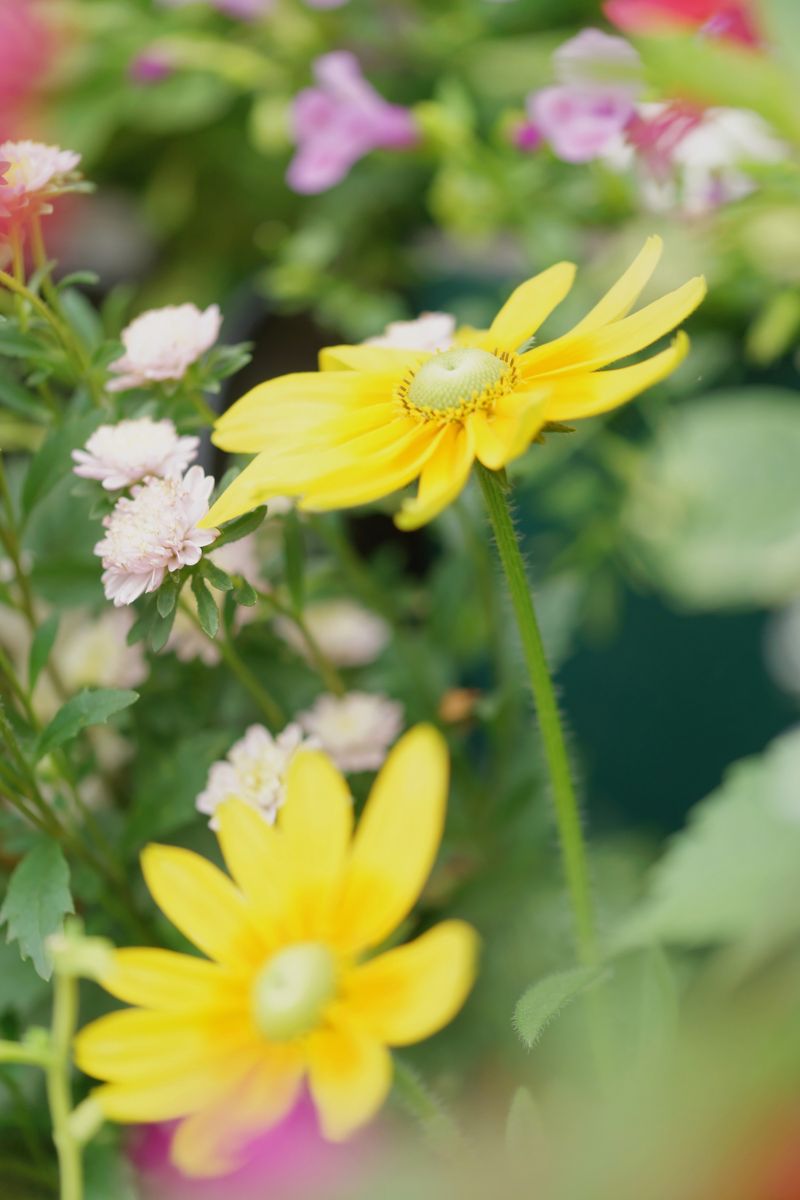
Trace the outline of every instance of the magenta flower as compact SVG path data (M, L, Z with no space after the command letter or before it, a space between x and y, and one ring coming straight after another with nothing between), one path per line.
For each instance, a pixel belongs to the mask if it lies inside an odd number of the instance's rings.
M174 1127L168 1124L141 1126L129 1153L140 1178L143 1200L263 1200L267 1196L288 1200L323 1200L327 1197L348 1195L361 1183L375 1160L374 1133L366 1143L363 1136L340 1145L325 1141L320 1134L313 1105L305 1096L282 1122L253 1141L248 1148L241 1166L228 1176L212 1180L188 1178L170 1163L170 1144Z
M375 149L403 149L414 145L419 138L411 111L385 101L363 77L358 60L350 52L336 51L318 58L313 66L316 86L301 91L294 100L293 121L297 151L287 171L287 181L292 189L303 194L313 194L327 190L341 181L359 159Z

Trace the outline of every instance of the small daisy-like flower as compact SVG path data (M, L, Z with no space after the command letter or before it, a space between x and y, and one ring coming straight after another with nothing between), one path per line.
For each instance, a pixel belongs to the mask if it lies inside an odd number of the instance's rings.
M152 845L141 856L146 883L162 911L207 959L153 948L117 950L103 984L115 997L139 1007L102 1017L78 1034L75 1055L81 1070L105 1082L93 1095L107 1117L120 1122L182 1120L172 1143L172 1159L186 1174L204 1176L229 1172L253 1135L279 1122L294 1106L305 1079L328 1140L343 1141L378 1113L393 1080L390 1047L408 1045L430 1037L455 1017L473 985L477 945L473 928L458 920L444 921L410 943L367 958L407 918L433 866L444 827L448 772L446 746L436 730L421 725L397 744L375 783L355 833L353 802L344 780L323 753L297 753L289 770L286 801L273 828L248 803L230 799L218 808L220 845L233 880L189 849Z
M157 590L167 573L198 562L203 548L213 542L219 532L215 529L199 528L197 523L207 514L209 497L214 485L213 478L205 475L201 467L193 466L184 477L152 478L133 488L132 497L120 497L111 513L103 520L107 534L93 549L100 556L104 570L102 577L106 596L117 607L131 603L143 594Z
M383 334L366 339L364 344L382 347L426 351L433 353L450 349L454 343L456 328L456 319L449 313L431 312L422 314L414 320L392 322L386 328Z
M314 737L339 768L346 772L373 771L381 766L391 745L401 732L403 724L403 709L401 704L383 695L354 691L341 696L327 694L319 697L310 709L298 715L298 721L304 730Z
M219 307L215 304L202 311L191 302L178 306L169 306L144 312L123 330L122 337L125 354L110 364L109 370L119 377L108 382L108 390L113 392L148 386L152 383L170 380L175 381L182 379L188 368L212 347L219 335L222 319Z
M358 667L374 662L385 648L391 637L391 630L387 622L354 601L343 598L317 602L308 606L304 614L305 624L325 658L338 667ZM294 622L281 616L274 621L275 631L299 654L307 656L306 642Z
M252 806L270 825L275 822L278 811L285 799L286 778L289 767L298 750L316 748L317 743L305 738L303 729L298 724L291 724L275 737L263 726L253 725L247 731L244 737L234 744L225 759L212 765L206 787L196 799L197 810L213 818L209 823L212 829L218 829L217 809L228 799L237 798Z
M74 473L81 477L99 481L108 491L128 487L148 477L167 477L183 474L196 456L200 438L192 436L179 436L173 422L167 418L155 422L149 416L101 426L91 435L84 448L73 451Z
M340 369L286 376L259 385L218 420L213 440L226 451L258 454L216 502L206 520L210 524L229 520L277 495L298 495L301 510L322 512L376 501L419 479L418 496L405 501L395 521L403 529L413 529L431 520L460 494L476 461L496 471L523 454L551 423L569 422L612 410L669 375L688 353L688 339L680 332L669 348L634 364L608 371L610 364L638 353L678 326L700 303L707 289L700 276L631 315L631 311L659 261L663 243L654 236L612 289L568 334L532 345L532 335L570 291L576 268L561 262L517 288L487 331L460 330L456 348L434 354L361 345L333 347L328 356Z
M14 189L18 194L28 197L38 196L57 190L73 180L81 159L80 154L54 146L28 140L20 141L6 141L0 144L0 158L6 163L5 174L6 184Z

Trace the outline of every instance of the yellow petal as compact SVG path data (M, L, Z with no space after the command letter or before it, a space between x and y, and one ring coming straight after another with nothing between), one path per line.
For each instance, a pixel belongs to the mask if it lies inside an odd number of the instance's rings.
M360 1032L342 1026L315 1031L308 1040L309 1087L319 1115L323 1135L331 1141L344 1140L374 1117L384 1102L391 1086L392 1072L391 1056L383 1045Z
M663 252L663 240L657 236L651 236L646 241L642 250L628 269L592 310L572 329L571 334L588 332L620 319L628 313L655 271Z
M331 906L340 889L353 826L353 802L345 780L325 754L305 750L293 758L287 777L285 803L278 816L294 887L295 916L301 927L301 936L309 939L326 937L329 933Z
M242 1164L242 1153L254 1137L274 1126L288 1114L297 1100L302 1074L301 1064L275 1060L256 1067L218 1102L185 1119L178 1128L172 1142L170 1155L172 1163L188 1177L205 1178L229 1174Z
M689 348L689 338L681 331L668 349L640 363L627 367L607 371L560 376L556 383L548 410L549 419L567 421L597 415L616 408L669 375L685 358Z
M538 392L528 395L516 395L510 398L506 408L499 407L495 413L477 412L471 416L476 456L489 470L499 470L526 450L549 416L547 395Z
M228 799L216 810L219 826L217 835L228 869L250 904L266 944L284 941L299 937L300 927L294 908L294 886L287 861L283 837L278 830L268 825L264 819L253 807L238 799Z
M197 1112L212 1103L229 1089L236 1077L244 1078L252 1063L252 1054L230 1056L211 1062L191 1064L181 1071L170 1075L162 1074L146 1080L107 1084L94 1090L91 1094L109 1120L125 1123L146 1123L170 1120Z
M614 361L637 353L668 333L689 316L700 303L706 294L706 285L703 277L696 277L679 288L628 317L594 331L576 334L570 333L559 339L529 351L522 359L524 377L537 382L547 382L561 372L598 369Z
M446 808L449 770L447 747L441 735L432 726L420 725L408 732L393 748L374 784L355 835L337 919L336 938L342 949L354 952L380 943L406 916L417 899L433 866L443 831Z
M319 366L321 371L354 370L362 372L394 372L401 376L406 371L417 367L432 356L429 352L378 346L366 344L358 345L339 345L322 349L319 356Z
M417 496L404 501L401 509L395 518L396 525L403 530L415 529L431 520L459 495L466 483L474 460L474 438L470 424L451 423L447 426L435 452L428 460L421 473Z
M314 431L317 422L324 419L331 412L364 402L368 397L380 394L383 378L376 379L354 372L326 373L309 372L283 376L261 383L236 402L216 421L212 441L221 448L230 452L254 453L268 445L272 437Z
M142 867L147 885L156 903L171 922L195 945L210 957L221 962L235 965L261 960L264 952L264 942L252 923L251 916L242 894L228 878L212 864L193 852L181 848L150 844L142 853Z
M512 352L517 351L539 327L570 291L575 275L575 264L560 262L525 282L514 291L493 321L486 339L486 345Z
M156 948L126 948L114 952L112 968L102 981L103 987L112 995L125 1002L165 1012L180 1012L229 1004L236 993L236 978L214 963L187 955Z
M303 497L298 506L305 511L323 511L369 503L397 491L419 475L426 461L436 450L442 431L429 429L426 425L421 425L403 438L390 459L378 461L374 456L363 458L354 456L352 463L342 472L339 484L335 487L326 480L324 488L319 480Z
M389 951L351 972L347 978L343 1002L354 1019L380 1041L391 1046L409 1045L429 1037L450 1022L461 1008L474 982L478 945L477 935L472 927L461 921L452 920L439 924L411 943Z
M83 1072L102 1080L116 1083L167 1078L198 1065L212 1065L239 1051L252 1042L252 1036L239 1015L223 1020L209 1018L199 1019L196 1014L154 1012L138 1009L127 1009L106 1015L86 1026L75 1038L75 1061Z

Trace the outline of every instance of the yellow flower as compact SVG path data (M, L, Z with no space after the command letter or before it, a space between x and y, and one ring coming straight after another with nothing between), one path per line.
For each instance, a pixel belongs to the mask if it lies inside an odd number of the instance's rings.
M462 491L475 460L496 471L523 453L549 422L563 422L603 413L627 401L669 374L687 354L688 339L680 333L668 349L636 364L604 371L609 364L640 352L680 324L705 297L705 282L700 276L633 314L629 313L657 265L663 247L660 239L652 236L629 269L581 322L561 338L528 347L537 329L569 292L576 271L572 263L559 263L517 288L487 331L460 331L455 348L433 354L366 345L335 347L323 353L322 366L341 368L281 377L259 385L239 401L217 423L213 440L226 451L258 455L212 507L204 523L211 528L279 495L299 496L302 510L322 511L375 501L420 478L417 496L404 502L396 520L400 528L413 529L433 518Z
M443 831L448 780L447 752L442 737L430 726L417 726L398 743L379 774L355 834L352 801L343 778L323 754L308 751L295 756L287 781L287 798L274 828L243 801L229 800L219 808L219 841L232 880L203 858L185 849L153 845L143 852L143 871L152 896L172 923L208 957L203 959L162 949L121 949L102 984L117 998L140 1007L112 1013L87 1026L76 1038L76 1062L86 1073L106 1082L94 1092L108 1118L124 1123L182 1119L173 1142L173 1159L187 1174L208 1175L231 1171L242 1143L289 1112L305 1077L327 1138L340 1141L374 1116L386 1097L393 1076L389 1047L412 1044L438 1031L459 1011L473 983L477 940L472 928L459 920L444 921L410 943L365 959L409 914L433 865Z

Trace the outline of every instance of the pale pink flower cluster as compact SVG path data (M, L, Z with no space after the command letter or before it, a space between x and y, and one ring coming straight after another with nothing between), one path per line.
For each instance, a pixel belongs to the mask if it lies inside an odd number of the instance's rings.
M6 184L20 194L31 196L58 189L68 183L76 171L81 160L80 154L54 146L27 140L17 141L6 141L0 144L0 159L6 164L4 172Z
M200 466L192 466L184 477L150 478L133 488L131 497L121 497L103 522L107 534L93 549L101 558L104 570L102 576L106 597L117 606L130 604L143 594L153 592L161 586L167 573L198 562L204 547L214 541L219 531L198 528L198 523L207 513L214 479L205 475Z
M456 319L449 313L431 312L422 314L414 320L392 322L387 326L382 334L368 338L364 344L385 348L428 352L433 353L449 350L453 345L456 328Z
M74 473L81 477L98 481L108 490L126 488L148 477L169 477L182 474L196 457L200 439L194 436L179 436L172 420L166 419L156 421L148 417L120 421L113 425L101 425L89 438L84 448L73 451Z
M216 811L220 804L231 798L238 798L252 807L270 824L274 823L277 813L284 801L286 773L295 754L301 749L317 748L317 743L305 737L302 728L296 724L291 724L275 737L262 725L253 725L247 731L244 737L234 744L224 759L213 764L209 772L206 787L196 798L196 809L212 818L209 823L212 829L217 829Z
M304 614L306 626L325 658L338 667L359 667L375 661L385 648L391 638L391 630L386 621L350 599L342 598L316 602L309 605ZM276 631L297 653L307 657L306 644L295 623L287 618L277 618L274 624Z
M320 696L311 708L300 714L297 719L302 728L315 739L340 769L346 772L374 771L381 766L391 746L403 728L403 709L401 704L383 695L354 691L341 696L327 694Z
M110 364L109 370L119 377L108 382L108 390L114 392L147 386L155 382L182 380L188 368L212 347L219 335L222 319L219 307L215 304L202 311L191 302L178 306L169 306L145 312L128 325L121 333L125 354Z

